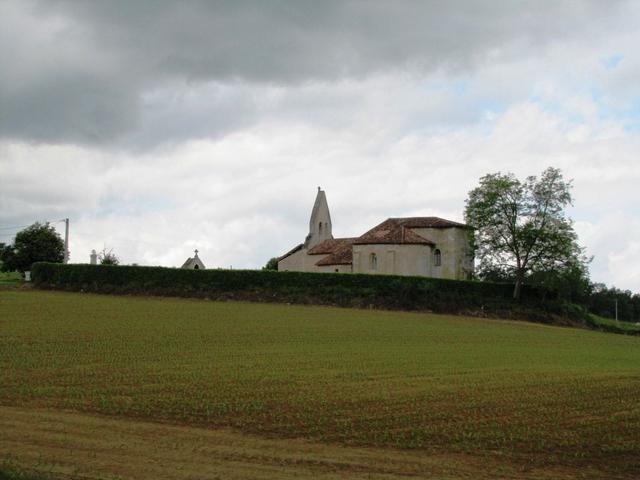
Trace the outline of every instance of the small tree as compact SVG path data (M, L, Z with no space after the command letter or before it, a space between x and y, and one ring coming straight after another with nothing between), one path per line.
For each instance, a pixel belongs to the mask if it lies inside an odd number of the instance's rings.
M98 257L101 265L119 265L120 261L118 257L113 253L113 249L108 250L105 246L102 251L99 253Z
M276 257L272 257L266 264L262 269L263 270L273 270L277 271L278 269L278 258Z
M48 224L35 223L17 233L13 245L3 247L0 252L0 260L2 263L2 271L26 271L30 270L33 263L41 261L49 262L60 263L64 260L64 242L54 228Z
M587 260L577 242L577 237L570 219L565 216L564 209L571 204L570 182L565 182L559 169L547 168L539 179L533 175L522 182L512 174L488 174L480 179L480 185L470 192L466 203L465 220L476 229L474 245L479 263L478 271L481 277L487 274L512 278L515 283L513 298L519 299L522 285L527 277L544 279L551 284L559 278L554 272L586 271Z

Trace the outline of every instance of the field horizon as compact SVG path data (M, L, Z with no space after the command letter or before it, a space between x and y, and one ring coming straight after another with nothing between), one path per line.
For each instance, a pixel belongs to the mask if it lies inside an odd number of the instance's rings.
M17 414L39 418L62 415L67 422L98 417L125 423L168 425L194 429L206 436L206 431L224 431L274 441L281 449L289 442L366 451L377 456L411 455L425 459L456 459L446 470L438 470L435 463L427 470L444 478L471 476L469 465L474 465L476 478L491 478L492 471L509 478L635 478L640 470L640 338L516 321L484 319L431 314L273 304L223 303L189 299L122 297L28 290L0 290L0 363L3 387L0 391L0 420L11 438L0 442L0 454L9 455L27 469L33 458L20 446L37 439L16 434L29 428L10 421ZM369 471L383 478L419 473L399 470L389 473ZM71 448L78 448L85 432L67 440ZM46 435L35 421L30 429ZM302 471L314 472L312 460ZM269 478L263 470L253 478ZM283 477L284 469L271 478Z

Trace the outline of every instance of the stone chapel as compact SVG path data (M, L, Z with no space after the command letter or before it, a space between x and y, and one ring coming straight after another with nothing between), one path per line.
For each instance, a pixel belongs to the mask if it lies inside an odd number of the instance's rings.
M181 269L204 270L205 266L201 260L198 255L198 251L197 248L194 252L194 257L189 257L182 266Z
M278 270L284 271L327 272L408 275L453 279L470 279L473 272L474 259L470 241L473 229L468 225L436 217L389 218L357 238L333 238L332 224L325 192L319 187L311 215L308 234L304 241L278 259Z

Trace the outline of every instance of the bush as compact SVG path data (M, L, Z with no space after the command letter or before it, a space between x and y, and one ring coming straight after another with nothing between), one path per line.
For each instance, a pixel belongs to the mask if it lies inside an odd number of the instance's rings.
M277 271L278 269L278 258L276 257L272 257L274 258L269 259L265 266L261 269L264 270L273 270Z
M105 246L102 251L98 256L101 265L119 265L120 261L119 259L113 251L113 249L108 250Z
M380 275L286 272L263 270L192 270L155 267L94 265L67 265L41 262L33 265L32 278L35 285L41 288L114 294L132 294L297 303L333 305L349 307L371 307L387 309L422 310L451 313L468 312L482 312L482 314L529 311L533 308L544 308L545 312L559 313L559 307L550 302L543 302L544 292L534 288L524 289L520 304L511 300L513 285L486 282L447 280L430 278Z

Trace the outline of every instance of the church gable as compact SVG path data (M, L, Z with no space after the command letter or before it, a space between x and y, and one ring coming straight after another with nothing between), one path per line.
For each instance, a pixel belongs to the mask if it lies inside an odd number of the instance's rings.
M194 252L195 254L193 258L189 257L182 266L181 268L184 269L192 269L194 270L205 269L205 266L198 256L198 252L197 248Z
M278 261L279 261L283 260L299 251L303 249L304 245L303 244L299 244L283 255L279 257L278 256Z

